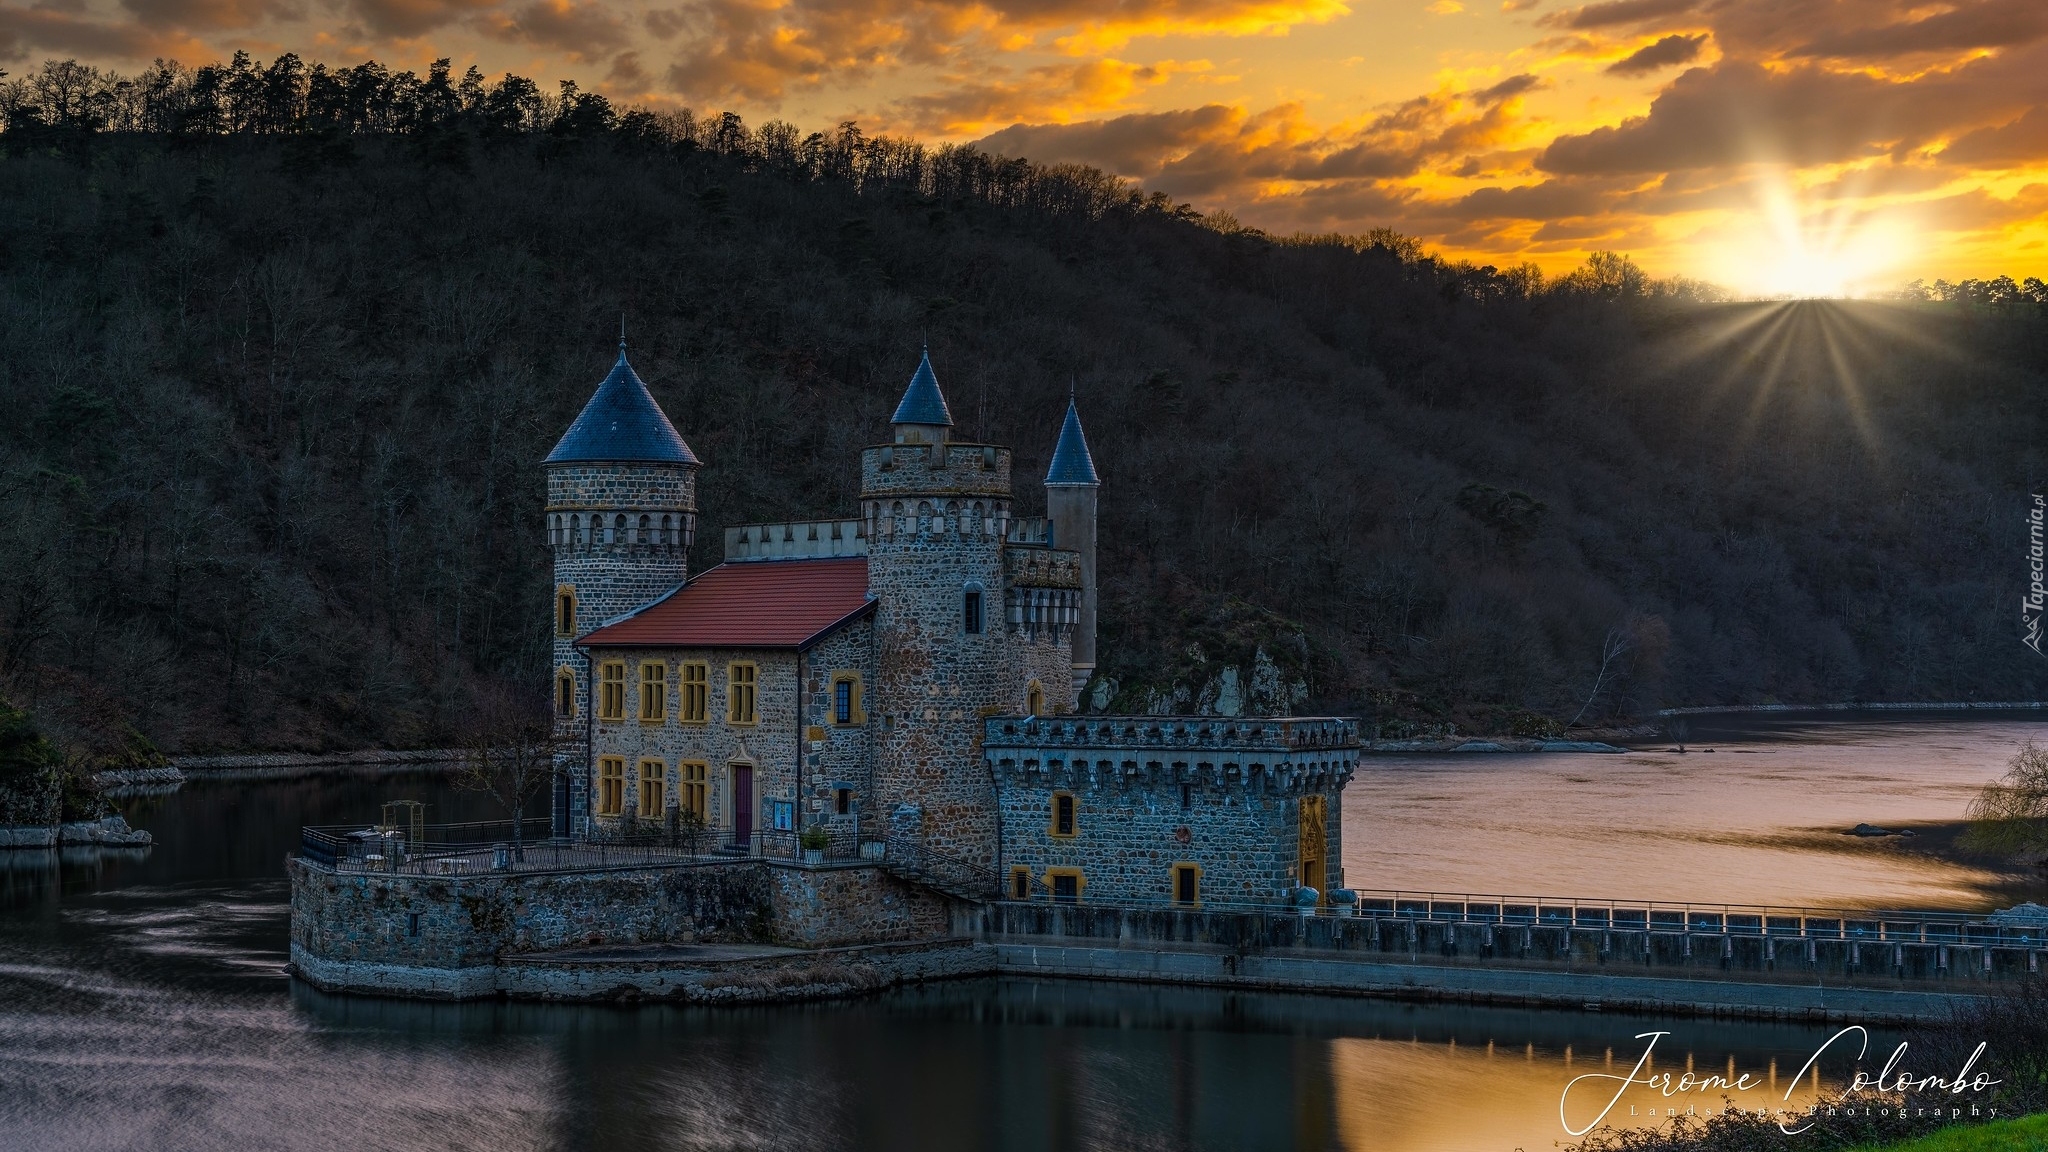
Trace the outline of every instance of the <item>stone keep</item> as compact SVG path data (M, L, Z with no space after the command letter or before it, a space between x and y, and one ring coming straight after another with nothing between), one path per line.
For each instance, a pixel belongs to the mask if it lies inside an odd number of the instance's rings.
M547 486L547 529L554 574L552 661L558 735L572 739L581 735L592 706L590 669L574 643L579 636L666 593L687 579L687 553L695 532L695 479L700 463L629 364L623 339L614 366L544 462ZM556 795L557 831L582 826L587 812L587 754L563 774ZM565 686L570 707L561 708Z

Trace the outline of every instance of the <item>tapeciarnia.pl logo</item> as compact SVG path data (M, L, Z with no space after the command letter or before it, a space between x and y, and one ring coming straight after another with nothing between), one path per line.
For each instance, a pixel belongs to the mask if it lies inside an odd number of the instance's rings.
M2042 633L2044 606L2048 606L2048 586L2044 586L2044 568L2048 568L2048 554L2044 552L2044 517L2048 517L2048 500L2038 493L2033 494L2028 517L2030 547L2028 552L2030 573L2029 593L2023 598L2022 619L2024 630L2023 643L2040 655L2044 655L2042 647Z

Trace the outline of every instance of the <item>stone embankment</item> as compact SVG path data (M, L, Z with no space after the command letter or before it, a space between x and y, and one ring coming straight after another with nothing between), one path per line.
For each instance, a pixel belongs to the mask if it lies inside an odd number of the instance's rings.
M1257 910L1198 910L956 900L864 861L806 865L784 860L683 860L580 870L426 874L342 870L292 860L292 971L322 989L423 998L660 999L695 1002L821 999L922 980L1012 974L1663 1013L1886 1022L1941 1016L1957 1001L2039 978L2048 935L2033 919L1858 921L1840 914L1679 917L1610 911L1590 926L1584 911L1519 919L1506 904L1453 920L1383 910L1336 916Z
M415 768L426 770L459 768L468 753L461 749L383 750L372 749L324 753L299 753L277 752L240 754L171 756L170 765L187 777L211 779L274 779L339 772L362 768L380 769Z
M0 826L0 848L53 848L63 846L104 846L143 847L153 843L153 838L147 831L130 828L123 817L117 815L94 821L66 822L50 826Z

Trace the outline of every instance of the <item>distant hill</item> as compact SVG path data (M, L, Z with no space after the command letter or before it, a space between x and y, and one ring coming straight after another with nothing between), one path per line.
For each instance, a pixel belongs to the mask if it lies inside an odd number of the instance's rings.
M1855 699L2041 699L2046 664L2020 643L2028 493L2042 487L2044 318L2034 303L1721 303L1608 258L1567 281L1441 263L1396 235L1280 240L1128 188L1099 173L777 126L618 112L573 92L542 100L447 80L322 82L378 98L313 107L307 75L271 121L225 65L204 105L188 72L175 109L128 94L70 108L10 80L0 186L0 692L45 714L118 716L167 750L430 743L448 738L478 677L543 675L548 611L539 460L607 368L622 313L638 368L705 464L696 568L716 561L723 524L852 510L858 447L876 440L926 338L964 435L1015 445L1020 476L1041 475L1071 379L1103 474L1104 660L1122 706L1200 698L1226 663L1254 675L1260 649L1313 709L1357 709L1392 735L1434 728L1536 732L1670 705Z

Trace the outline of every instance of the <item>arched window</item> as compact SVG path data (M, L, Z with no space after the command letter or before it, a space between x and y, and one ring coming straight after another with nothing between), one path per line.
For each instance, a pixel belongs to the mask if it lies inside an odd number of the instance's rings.
M623 543L626 539L628 523L627 517L621 512L615 518L613 533L609 542L614 543Z
M1026 714L1035 717L1042 714L1044 707L1044 697L1041 683L1034 679L1027 684L1026 701Z
M650 536L651 517L644 514L639 517L638 530L638 536L635 542L644 544L653 542Z
M573 587L566 585L558 587L557 606L556 635L566 637L575 635L576 625L576 595Z
M566 543L575 544L582 544L582 525L580 515L572 514L569 519L569 539Z
M576 694L576 686L574 673L565 667L559 670L556 679L556 711L558 716L565 718L573 718L575 714Z
M984 595L982 586L975 582L970 582L963 588L963 631L969 635L979 635L985 631Z
M668 515L663 515L661 522L660 536L656 542L672 546L678 543L674 535L673 518Z

